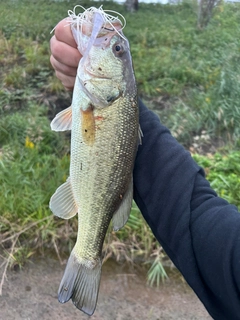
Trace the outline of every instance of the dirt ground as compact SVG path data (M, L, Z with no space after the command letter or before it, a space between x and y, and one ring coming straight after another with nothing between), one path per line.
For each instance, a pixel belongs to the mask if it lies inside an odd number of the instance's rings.
M194 293L181 277L177 271L171 272L170 278L158 288L151 288L146 283L146 273L135 266L134 268L124 265L114 263L108 261L103 267L100 289L97 307L93 316L89 317L77 309L70 301L65 304L59 304L57 297L57 292L65 267L55 258L49 258L34 259L26 264L21 270L9 270L3 286L3 293L0 297L0 320L116 320L207 320L212 319ZM4 266L2 263L0 253L0 280L1 278ZM52 113L49 118L54 118ZM157 114L159 110L154 110ZM64 105L69 104L66 101Z
M86 320L91 318L91 320L128 320L137 319L144 320L148 319L157 320L162 319L166 320L170 319L187 320L193 319L202 320L212 319L194 293L181 278L177 272L171 272L170 279L158 288L152 288L146 285L146 274L136 268L128 267L111 262L104 263L97 308L93 316L89 317L80 311L70 302L64 304L60 304L57 299L57 293L60 282L65 266L60 264L58 260L51 258L42 258L28 263L23 269L16 271L8 271L8 276L3 287L3 294L0 298L0 320L59 320Z

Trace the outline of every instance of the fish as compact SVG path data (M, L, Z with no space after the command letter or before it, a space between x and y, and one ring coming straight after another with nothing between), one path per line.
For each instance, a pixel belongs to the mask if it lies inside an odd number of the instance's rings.
M51 198L49 206L54 215L64 219L69 219L78 214L78 230L76 243L70 255L58 292L58 301L64 303L72 299L73 304L80 310L89 315L93 314L97 304L102 264L102 249L105 236L111 222L115 231L123 227L127 221L131 210L133 195L133 168L139 142L139 116L136 81L134 74L130 49L128 41L123 34L118 19L107 20L101 8L96 10L91 8L89 20L92 24L82 36L85 46L81 48L83 55L79 63L73 94L71 106L57 114L51 123L52 130L57 131L71 130L71 144L69 177L56 191ZM82 40L75 34L77 41ZM77 46L81 47L80 41Z

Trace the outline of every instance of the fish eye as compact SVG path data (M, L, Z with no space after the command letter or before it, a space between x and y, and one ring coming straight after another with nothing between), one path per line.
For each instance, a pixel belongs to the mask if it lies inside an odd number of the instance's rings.
M122 56L125 51L124 46L122 44L116 43L113 47L114 54L118 56Z

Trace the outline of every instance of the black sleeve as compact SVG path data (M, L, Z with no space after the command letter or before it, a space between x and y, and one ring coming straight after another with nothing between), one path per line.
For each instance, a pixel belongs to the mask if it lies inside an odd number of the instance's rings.
M211 188L204 176L204 172L194 161L191 156L171 135L168 129L161 124L157 116L149 110L140 102L140 123L143 134L142 143L139 147L134 168L134 198L142 213L157 239L176 266L203 303L210 314L215 319L240 319L240 215L235 207L219 197Z

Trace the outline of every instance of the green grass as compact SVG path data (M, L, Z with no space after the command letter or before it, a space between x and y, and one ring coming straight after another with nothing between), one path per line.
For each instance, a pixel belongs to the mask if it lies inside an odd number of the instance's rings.
M192 145L193 137L207 130L211 136L223 137L225 141L233 143L239 139L240 132L238 126L240 116L239 93L239 78L240 70L239 55L240 45L238 39L240 29L239 25L240 9L238 4L223 4L215 8L213 18L207 28L201 32L197 28L196 4L189 1L177 6L156 4L156 5L141 4L138 13L130 14L125 11L124 7L110 1L102 2L105 9L112 9L120 12L126 17L127 23L125 33L130 42L136 76L140 95L148 101L154 97L163 98L169 102L162 104L160 113L163 122L172 129L175 136L186 146ZM23 99L22 95L29 90L40 98L39 94L51 94L57 93L60 97L64 94L62 88L55 78L49 62L49 46L50 32L59 20L67 15L67 10L74 7L76 1L50 1L42 0L38 1L16 0L1 5L0 22L0 55L2 88L0 90L0 97L4 100L13 99L17 89L19 101ZM80 4L85 6L98 5L94 2L84 2ZM155 102L155 109L160 108Z
M219 196L225 199L230 203L236 205L240 209L240 196L239 192L240 188L240 151L232 151L224 154L223 152L221 153L218 152L213 155L205 156L195 154L194 157L195 161L205 169L206 175L213 189L217 192Z
M74 243L77 230L76 218L66 222L53 217L48 208L49 198L58 186L67 178L69 163L69 139L66 135L52 132L49 127L50 119L60 110L71 104L71 95L65 91L61 84L56 78L49 62L50 51L49 47L50 33L59 20L65 17L68 9L73 9L77 1L13 0L0 4L0 65L0 182L1 186L0 201L1 220L0 225L0 242L4 250L11 253L11 263L21 264L26 258L37 252L53 248L61 257L61 252L70 251ZM197 141L203 144L207 141L202 138L208 136L208 144L219 139L233 148L239 149L240 133L240 90L239 86L240 68L240 54L239 30L240 6L236 4L224 4L215 8L214 16L205 30L199 31L197 27L196 3L188 1L178 5L140 4L139 11L133 14L127 13L124 6L106 0L103 4L104 9L116 10L125 16L127 25L124 31L130 43L136 77L140 96L160 114L162 122L168 126L181 143L188 147ZM113 256L118 260L148 261L150 265L149 278L158 283L164 275L161 262L164 255L137 208L133 207L129 222L120 232L114 233L110 231L106 239L104 250L105 257ZM239 188L238 151L227 155L218 154L211 158L196 155L196 160L210 171L207 177L220 195L239 206L238 192ZM83 1L81 5L88 7L99 3Z
M43 107L36 105L32 105L23 111L5 115L0 118L0 143L1 147L0 160L0 182L1 186L0 201L1 218L0 229L1 238L4 243L9 240L18 239L17 245L21 246L28 247L30 251L35 251L43 245L47 246L51 243L53 235L57 235L56 228L56 223L49 211L48 204L51 194L56 190L56 183L61 183L65 180L69 165L69 157L65 145L67 142L65 137L60 137L49 129L49 122ZM22 232L25 228L27 232Z

